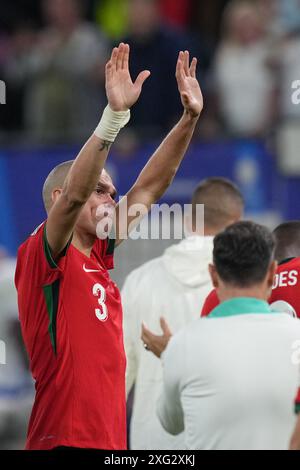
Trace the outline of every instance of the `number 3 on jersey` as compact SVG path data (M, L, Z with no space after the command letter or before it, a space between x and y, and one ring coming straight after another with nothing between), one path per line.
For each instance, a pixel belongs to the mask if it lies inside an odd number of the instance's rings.
M97 297L98 297L98 303L100 308L95 309L95 313L97 318L101 321L103 322L107 320L108 316L108 311L107 307L105 303L106 299L106 293L104 288L101 284L97 283L93 286L93 295Z

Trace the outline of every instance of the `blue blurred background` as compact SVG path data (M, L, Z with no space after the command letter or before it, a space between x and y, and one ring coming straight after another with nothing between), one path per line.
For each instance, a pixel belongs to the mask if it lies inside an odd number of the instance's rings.
M191 0L18 0L14 2L2 0L0 24L0 78L6 82L6 105L0 105L0 244L10 255L14 255L18 246L45 217L41 200L41 188L48 173L58 162L75 157L78 150L96 126L105 102L104 67L113 45L126 40L131 46L130 67L134 78L143 68L151 69L152 75L145 85L142 96L133 110L131 123L120 135L109 160L110 169L121 194L126 192L155 147L180 115L181 109L174 73L178 51L186 48L199 59L198 74L205 100L205 109L191 148L174 183L165 198L169 202L188 203L194 187L201 178L213 175L228 176L238 183L246 199L247 215L263 220L271 226L281 220L300 217L299 195L300 161L298 154L300 122L300 104L292 103L293 82L300 79L300 5L298 0L215 0L209 1Z
M219 174L235 180L245 196L247 214L257 218L280 217L287 219L299 217L298 196L299 192L298 179L285 177L278 171L274 154L267 149L264 141L244 140L210 142L208 143L194 143L190 149L174 182L162 200L171 204L175 202L188 203L193 189L202 178ZM41 189L45 178L51 169L60 162L74 158L79 148L75 146L63 146L58 147L35 147L2 149L0 156L0 244L6 247L11 256L15 254L18 246L45 217L41 194ZM155 148L155 143L140 146L129 161L121 159L113 151L108 167L118 188L119 195L124 195ZM289 201L296 201L292 205Z

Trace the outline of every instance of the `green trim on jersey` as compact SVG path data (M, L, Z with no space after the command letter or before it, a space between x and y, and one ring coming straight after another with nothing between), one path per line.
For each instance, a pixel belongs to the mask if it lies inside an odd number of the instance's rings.
M108 240L108 244L106 252L106 255L113 255L115 247L115 238L111 239L109 238Z
M48 243L46 232L46 225L45 223L43 230L43 242L44 252L48 263L51 268L53 268L53 269L58 267L55 261L53 260L51 251L50 247Z
M54 260L52 256L51 250L47 239L46 228L46 222L43 229L43 243L44 251L46 258L47 261L49 265L52 269L58 268L57 264ZM72 240L72 235L66 246L62 252L59 257L61 257L65 256L70 245Z
M51 284L43 286L43 288L47 309L49 317L49 325L48 330L50 337L51 342L55 356L57 352L56 337L56 324L58 308L59 291L60 285L60 280L58 279Z
M293 257L288 257L290 258L286 258L279 262L278 265L279 266L283 265L290 262L291 261L297 258Z
M254 298L246 297L239 297L237 298L233 298L229 300L223 302L218 306L209 314L207 318L222 318L230 316L246 314L264 314L277 313L272 311L268 303L262 300Z
M300 413L300 403L296 403L295 406L295 413L298 414Z
M60 285L60 280L58 279L51 284L43 286L43 288L46 304L47 309L49 317L49 325L48 330L50 337L51 342L55 356L57 351L56 338L56 324L58 308L59 291ZM53 269L57 269L59 268L57 264L54 260L52 256L51 250L47 239L46 228L46 222L43 229L43 244L44 252L48 265ZM65 256L70 245L72 240L72 235L63 251L61 253L59 257Z

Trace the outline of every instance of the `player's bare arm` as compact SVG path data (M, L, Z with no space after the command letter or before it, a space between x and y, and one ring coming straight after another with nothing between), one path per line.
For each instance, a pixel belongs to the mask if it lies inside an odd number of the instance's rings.
M201 114L203 107L203 99L200 87L196 77L197 58L194 58L190 64L189 51L179 53L176 70L176 77L179 91L184 111L180 120L165 139L148 162L140 174L137 180L127 195L127 201L121 200L117 208L116 219L116 244L119 244L123 239L127 237L129 226L132 231L141 218L136 215L126 217L118 216L124 209L127 202L128 209L135 204L141 204L145 209L143 215L150 210L152 204L159 200L171 183L183 159L191 140L198 120Z
M140 73L135 82L132 82L129 71L129 45L121 43L118 48L114 48L110 59L106 66L106 91L109 106L104 112L100 123L95 132L80 151L69 172L63 187L53 191L52 198L53 205L49 211L46 229L48 242L54 259L58 257L67 244L72 234L81 209L97 186L100 175L103 169L111 146L120 128L128 122L129 109L139 98L143 84L150 74L149 70Z

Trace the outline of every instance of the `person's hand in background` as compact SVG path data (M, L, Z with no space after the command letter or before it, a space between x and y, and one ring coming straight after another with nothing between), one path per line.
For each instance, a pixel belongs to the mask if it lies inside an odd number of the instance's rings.
M164 317L160 317L160 324L163 334L161 335L155 335L148 329L144 323L142 325L142 333L141 338L143 342L145 349L152 352L156 356L160 359L161 355L166 348L172 335L172 333Z

